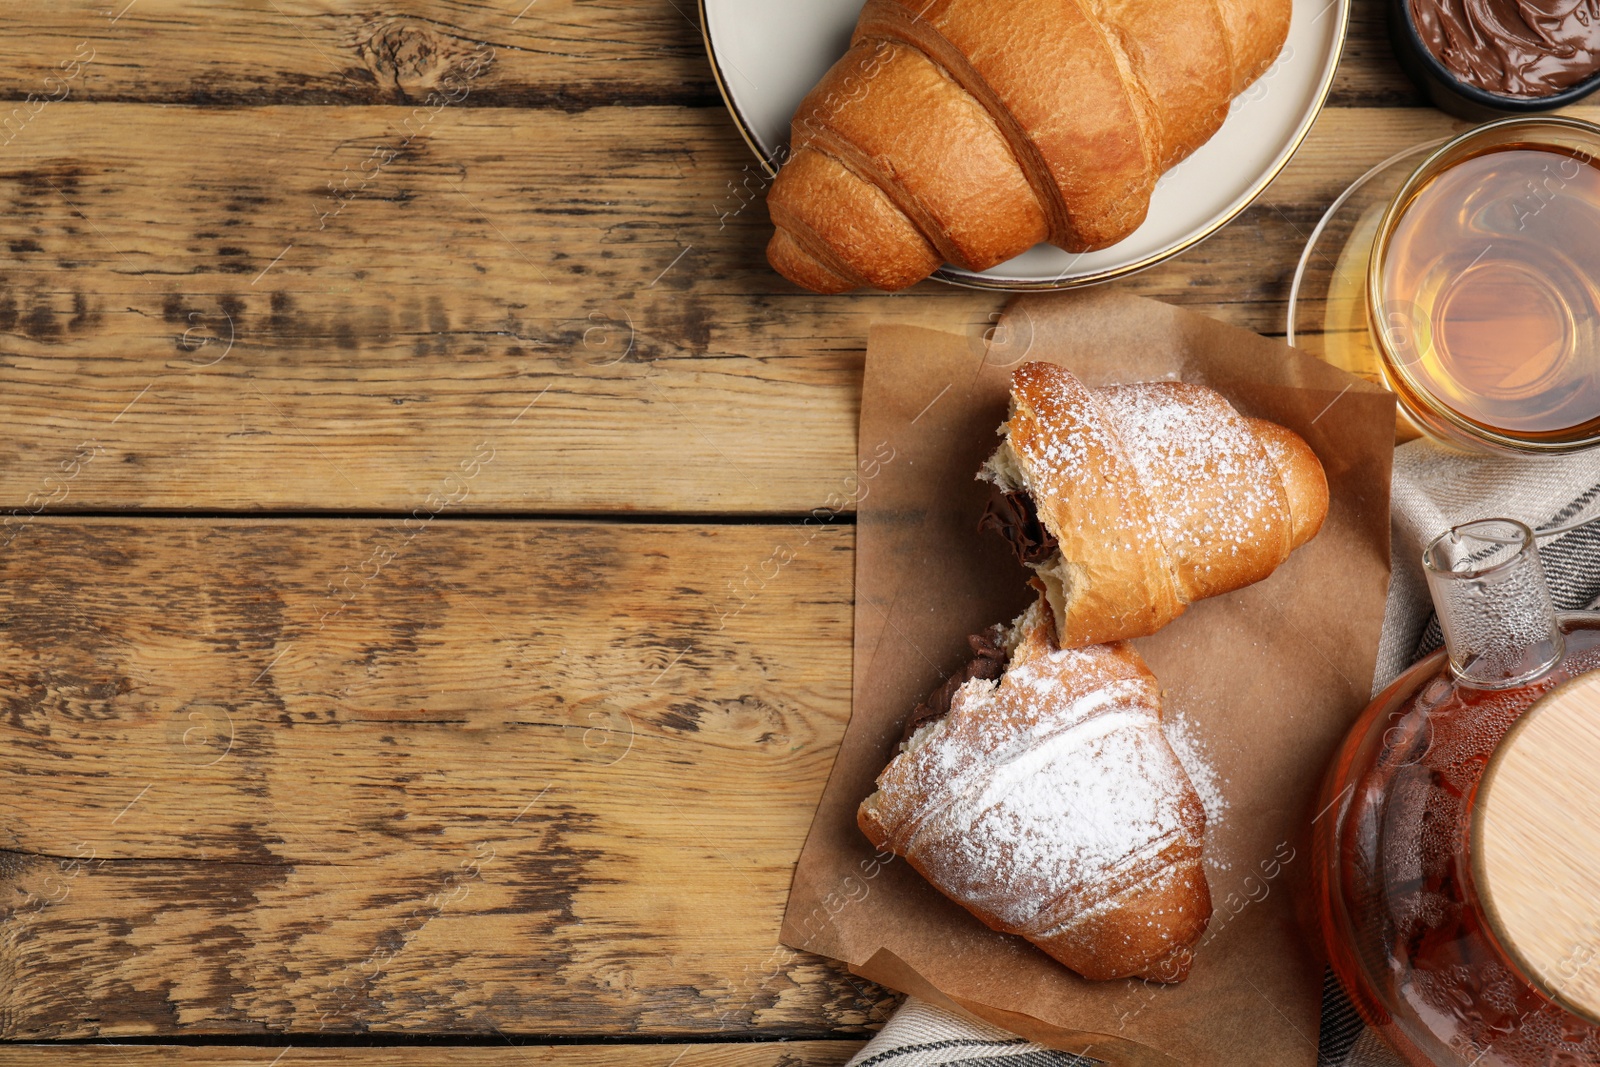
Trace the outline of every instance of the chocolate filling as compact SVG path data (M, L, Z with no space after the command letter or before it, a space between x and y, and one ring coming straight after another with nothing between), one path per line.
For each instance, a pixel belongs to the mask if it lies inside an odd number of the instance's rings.
M996 680L1003 674L1009 654L998 643L1001 637L1001 627L995 626L981 634L969 635L968 642L975 655L964 667L951 675L922 703L913 710L904 727L902 741L906 741L922 726L942 718L949 712L956 692L970 679Z
M1026 565L1044 563L1058 548L1058 541L1042 524L1031 496L1026 491L1005 491L995 488L979 523L979 530L992 530L1006 539L1020 562Z

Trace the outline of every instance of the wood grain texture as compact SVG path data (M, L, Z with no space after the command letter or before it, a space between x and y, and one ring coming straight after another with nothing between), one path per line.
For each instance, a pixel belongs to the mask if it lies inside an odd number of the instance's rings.
M850 530L455 520L470 512L775 514L849 503L861 355L869 322L912 322L981 337L1003 298L929 283L903 294L820 298L795 290L765 267L764 187L718 98L685 0L353 5L322 0L102 3L19 0L0 9L0 237L0 580L8 592L0 633L0 1037L402 1032L783 1036L855 1033L884 1017L885 993L775 942L790 870L848 709ZM1332 99L1307 146L1258 204L1211 241L1121 285L1269 333L1280 331L1294 258L1327 201L1372 162L1453 125L1420 102L1390 61L1378 4L1361 0ZM279 1062L650 1063L841 1063L856 1045L831 1041L776 1045L523 1049L297 1049ZM263 1047L0 1047L0 1061L264 1063ZM382 521L68 520L40 512L140 508L393 512Z
M256 106L263 104L376 104L420 101L456 68L463 57L486 43L496 51L492 72L476 82L466 106L551 106L571 109L618 104L720 105L720 98L706 62L695 0L520 0L503 4L480 0L386 3L380 8L340 0L215 0L200 10L182 0L70 0L13 0L0 10L0 100L61 94L63 66L86 41L95 59L65 85L72 100ZM1335 106L1417 106L1426 102L1395 66L1387 43L1382 0L1355 0L1344 58L1330 97Z
M886 316L982 327L999 298L934 286L909 296L832 301L799 292L765 266L760 205L723 220L743 203L726 188L748 161L720 110L606 109L581 113L446 109L411 137L409 109L283 107L241 112L70 102L43 112L0 160L0 191L13 239L0 245L0 370L9 386L0 400L0 500L31 508L30 492L62 507L411 508L483 440L492 441L498 457L473 488L472 508L553 511L802 512L819 505L852 463L860 352L869 321ZM64 488L44 483L86 438L107 448ZM361 165L405 145L385 167Z
M493 68L474 81L468 106L550 106L573 109L622 103L710 105L720 102L705 57L693 0L547 0L356 3L345 0L217 0L199 8L182 0L70 0L19 0L0 11L0 40L4 40L0 93L7 99L61 95L63 82L71 99L228 105L416 103L461 71L464 59L486 45L494 51ZM61 63L84 54L94 57L77 72Z
M18 1039L131 1035L368 1031L668 1035L735 1030L780 1037L855 1032L881 1018L886 995L828 962L776 946L790 876L849 709L852 532L849 527L611 525L437 520L413 532L396 522L43 519L0 563L7 599L0 644L0 1037Z
M246 1047L162 1045L106 1045L84 1046L19 1045L0 1048L0 1059L10 1067L141 1067L172 1064L188 1067L311 1067L332 1064L367 1067L524 1067L535 1064L557 1067L791 1067L839 1067L860 1049L862 1042L850 1040L798 1041L725 1044L535 1045L495 1048L474 1047L382 1048L337 1047L331 1048L292 1047L277 1060L277 1047Z
M1487 761L1471 816L1473 879L1496 940L1540 987L1582 1018L1600 1018L1600 934L1595 917L1600 895L1600 837L1592 820L1600 800L1600 675L1589 673L1570 680L1545 693L1515 723Z
M247 112L68 102L44 110L0 158L0 194L10 233L0 252L1 509L403 509L418 505L484 441L496 450L465 508L559 512L802 513L823 503L852 465L861 351L870 322L900 321L966 333L977 352L1003 297L927 282L904 294L821 297L798 291L768 268L761 253L769 232L758 183L735 194L728 183L751 173L746 151L721 110L609 108L582 112L446 109L409 133L410 109L278 107ZM1120 285L1265 332L1281 332L1289 280L1305 236L1339 188L1391 152L1459 125L1429 109L1328 110L1296 160L1247 214L1195 249ZM63 468L87 441L94 461Z

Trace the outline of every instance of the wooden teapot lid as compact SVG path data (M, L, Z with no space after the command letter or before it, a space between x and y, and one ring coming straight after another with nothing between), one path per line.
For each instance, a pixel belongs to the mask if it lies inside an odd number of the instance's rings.
M1539 699L1512 727L1490 760L1480 784L1472 823L1474 877L1494 932L1506 950L1542 990L1571 1010L1600 1026L1600 672L1591 672L1559 685Z

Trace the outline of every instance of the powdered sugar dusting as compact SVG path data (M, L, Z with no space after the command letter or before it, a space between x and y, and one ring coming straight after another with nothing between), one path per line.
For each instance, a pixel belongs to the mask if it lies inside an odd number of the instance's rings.
M1018 467L1026 489L1036 498L1054 493L1056 485L1073 484L1089 489L1100 481L1101 456L1116 449L1115 438L1080 382L1067 372L1054 367L1057 372L1036 377L1036 417L1047 432L1008 436L1007 444L1026 460ZM1125 536L1126 518L1115 508L1103 511L1093 506L1073 507L1073 525L1121 540ZM1053 530L1059 538L1063 531Z
M1184 832L1181 766L1163 740L1151 689L1143 678L1124 678L1071 698L1062 674L1086 668L1080 661L1106 654L1103 649L1055 650L1013 667L1000 684L974 681L961 689L950 717L962 716L962 739L918 745L904 755L918 761L917 779L941 783L930 791L910 844L937 872L937 881L951 894L1017 930L1043 932L1095 904L1113 879L1143 877L1158 855ZM1019 722L1019 700L1029 713Z
M1212 593L1209 571L1220 564L1230 572L1237 558L1259 559L1268 572L1280 562L1279 547L1285 554L1286 505L1276 467L1247 423L1214 391L1190 384L1145 382L1099 389L1094 395L1116 427L1127 454L1150 498L1163 503L1152 512L1158 535L1190 589L1190 597ZM1240 583L1218 576L1221 587L1231 588Z
M1070 562L1121 557L1148 569L1142 580L1154 584L1161 572L1170 577L1180 604L1230 590L1264 578L1289 554L1289 505L1280 473L1251 425L1214 389L1170 380L1086 388L1065 369L1034 363L1020 388L1031 406L1017 409L1009 423L1008 445L1017 463L1003 449L991 463L993 478L1015 466L1039 507L1040 518L1061 543L1061 551ZM1052 586L1052 603L1060 613L1066 608ZM1049 568L1035 568L1049 582Z
M1220 824L1230 806L1224 788L1226 782L1214 768L1209 747L1198 727L1180 711L1168 710L1162 724L1168 740L1199 796L1206 814L1208 826L1214 828Z

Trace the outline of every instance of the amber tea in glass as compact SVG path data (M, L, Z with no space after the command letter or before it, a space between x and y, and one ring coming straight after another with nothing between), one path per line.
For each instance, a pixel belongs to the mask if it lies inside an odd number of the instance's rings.
M1544 118L1488 124L1446 145L1418 169L1393 201L1379 228L1368 277L1369 318L1388 382L1414 421L1433 436L1455 444L1521 452L1566 451L1600 442L1600 127L1569 119Z

